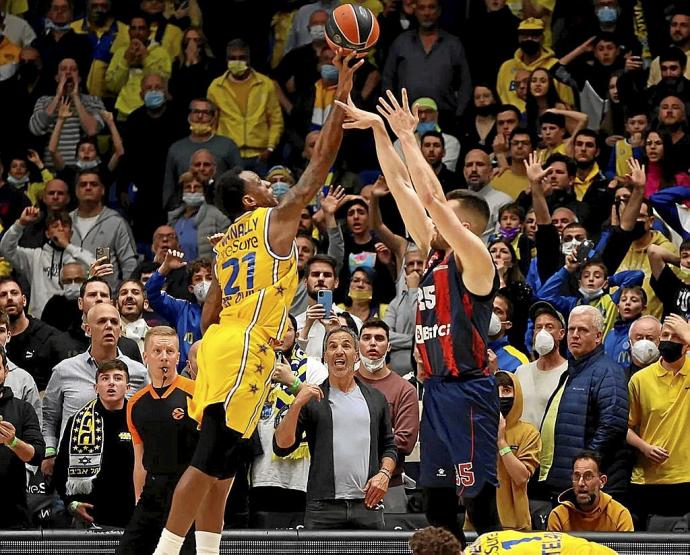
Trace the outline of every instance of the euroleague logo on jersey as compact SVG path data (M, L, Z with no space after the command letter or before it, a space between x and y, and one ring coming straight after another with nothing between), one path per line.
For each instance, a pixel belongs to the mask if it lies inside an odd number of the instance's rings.
M185 412L183 408L177 407L172 412L172 418L176 420L180 420L185 417Z

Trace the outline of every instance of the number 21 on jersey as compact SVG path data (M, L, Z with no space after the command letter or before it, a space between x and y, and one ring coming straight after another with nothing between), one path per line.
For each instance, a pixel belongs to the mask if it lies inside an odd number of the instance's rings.
M230 258L223 263L222 268L225 269L230 268L230 274L223 288L224 296L232 296L241 291L246 292L250 291L254 289L254 277L256 258L256 254L253 250L245 253L241 258Z

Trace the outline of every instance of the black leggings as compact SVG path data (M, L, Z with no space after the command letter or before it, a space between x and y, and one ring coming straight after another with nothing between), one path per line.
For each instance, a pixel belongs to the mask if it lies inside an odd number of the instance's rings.
M458 497L455 488L426 488L424 492L425 496L425 510L427 519L430 525L444 527L456 536L464 549L466 545L465 535L458 521L458 515L460 506ZM492 531L502 530L496 503L496 487L487 483L482 488L477 496L471 499L465 497L462 502L475 530L479 535Z

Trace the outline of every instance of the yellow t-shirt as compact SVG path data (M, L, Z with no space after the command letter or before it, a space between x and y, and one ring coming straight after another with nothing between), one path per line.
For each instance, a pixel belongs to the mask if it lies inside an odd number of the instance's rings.
M638 435L647 443L665 448L669 453L669 458L662 464L658 465L653 463L639 452L632 476L632 484L669 484L690 482L690 437L687 432L690 425L690 359L686 358L682 368L675 375L657 362L641 370L633 375L629 384L629 427L637 431Z
M529 185L529 179L525 176L515 174L510 168L491 181L491 185L497 190L504 192L516 200L520 193L527 189Z
M539 481L545 481L553 463L553 459L555 443L555 428L559 405L565 389L565 383L564 381L553 398L545 415L540 431L542 443L542 448L540 456L540 466Z
M583 539L556 532L530 532L526 533L514 531L499 531L497 532L490 532L479 537L466 551L469 555L533 555L537 554L546 555L616 555L616 552L605 546L587 541Z

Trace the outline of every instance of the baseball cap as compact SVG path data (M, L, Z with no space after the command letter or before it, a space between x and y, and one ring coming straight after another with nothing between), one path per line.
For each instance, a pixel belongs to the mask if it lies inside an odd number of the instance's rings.
M558 319L562 325L564 329L566 326L565 320L562 314L553 307L549 302L545 301L538 301L533 304L530 308L529 313L530 319L535 320L539 315L544 314L548 314Z
M521 22L518 27L518 31L544 31L544 24L543 20L537 18L528 18L522 21Z
M412 109L417 106L421 108L425 108L435 110L433 111L438 111L438 107L436 102L432 98L428 97L420 97L414 101L412 105Z

